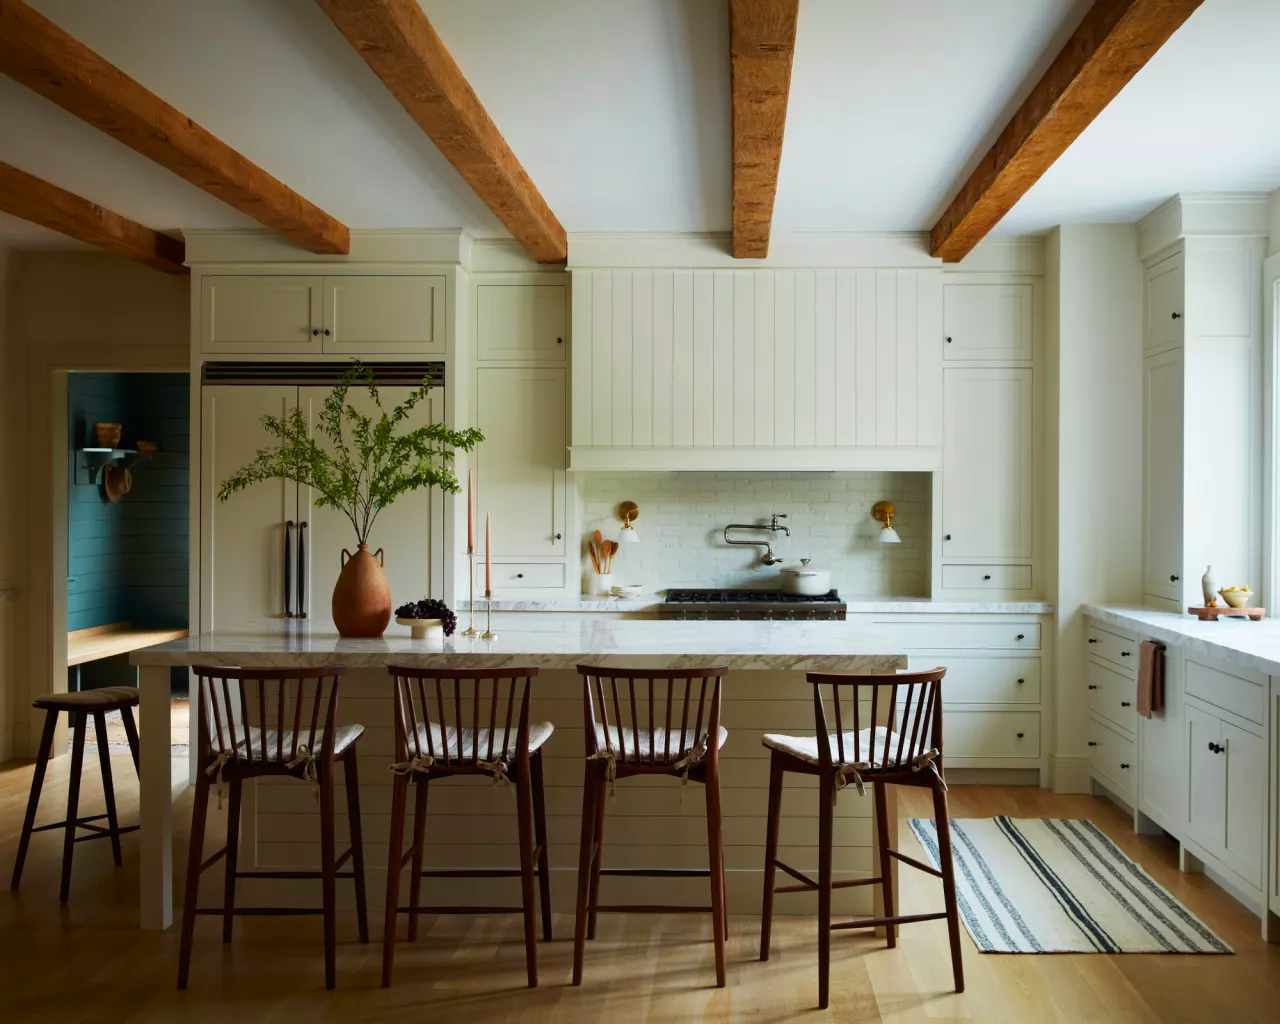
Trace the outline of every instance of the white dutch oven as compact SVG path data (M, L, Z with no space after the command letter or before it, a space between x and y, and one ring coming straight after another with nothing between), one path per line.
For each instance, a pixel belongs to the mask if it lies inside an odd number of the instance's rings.
M828 593L832 588L830 571L810 567L808 559L802 559L799 565L785 566L780 570L784 592L802 596L822 596Z

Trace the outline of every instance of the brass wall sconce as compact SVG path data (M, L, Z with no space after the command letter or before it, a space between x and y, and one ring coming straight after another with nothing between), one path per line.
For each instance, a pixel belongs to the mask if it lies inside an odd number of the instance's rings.
M618 515L623 524L619 537L619 543L640 543L639 533L634 529L633 522L639 515L639 507L634 502L624 501L618 507Z
M882 543L901 543L901 539L892 524L896 511L894 505L887 501L880 501L875 504L872 510L872 517L882 524L877 540Z

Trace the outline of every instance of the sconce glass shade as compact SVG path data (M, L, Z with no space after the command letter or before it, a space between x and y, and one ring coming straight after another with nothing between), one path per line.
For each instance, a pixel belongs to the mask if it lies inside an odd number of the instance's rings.
M624 544L633 544L640 543L641 539L636 529L627 523L619 533L619 543Z
M894 528L886 525L882 527L878 534L878 541L881 543L901 543L901 539Z

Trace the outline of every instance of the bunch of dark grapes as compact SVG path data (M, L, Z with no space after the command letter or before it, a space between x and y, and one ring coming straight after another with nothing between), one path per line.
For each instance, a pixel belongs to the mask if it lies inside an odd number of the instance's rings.
M443 601L436 599L423 599L418 601L405 604L396 609L395 613L397 617L423 619L438 619L442 620L444 635L452 635L456 629L457 619L455 614Z

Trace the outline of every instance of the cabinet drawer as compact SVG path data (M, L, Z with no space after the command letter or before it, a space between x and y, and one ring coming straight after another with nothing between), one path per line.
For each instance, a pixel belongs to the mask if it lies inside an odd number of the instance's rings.
M1040 646L1040 626L1038 622L1012 621L1007 623L925 622L905 622L889 620L876 622L876 631L882 632L896 644L908 649L953 649L1038 650Z
M1100 720L1091 716L1087 726L1087 737L1091 768L1104 776L1128 795L1134 792L1136 776L1136 750L1134 741L1106 725Z
M1133 735L1137 727L1136 698L1136 680L1094 659L1089 659L1087 669L1089 707L1091 712L1123 728L1129 735Z
M1088 627L1086 646L1087 652L1092 656L1102 658L1136 677L1138 657L1138 641L1129 639L1092 625Z
M522 588L559 588L565 585L566 571L564 563L495 563L493 567L493 586L496 594L505 589ZM476 567L476 581L477 591L481 591L484 583L484 564L478 561Z
M564 285L502 284L486 284L477 287L477 328L478 356L481 360L504 359L541 359L564 360L566 352L566 289Z
M948 711L944 715L944 755L948 757L1035 758L1040 755L1040 715L1036 712Z
M1265 687L1249 680L1188 659L1185 664L1185 692L1217 707L1225 709L1259 725L1263 723L1266 700Z
M1032 570L1030 565L943 565L941 575L943 588L973 590L983 589L1004 590L1030 590L1032 583Z
M942 684L943 705L984 703L1040 704L1040 658L961 656L935 658L924 656L909 659L909 671L924 671L941 665L948 670Z

